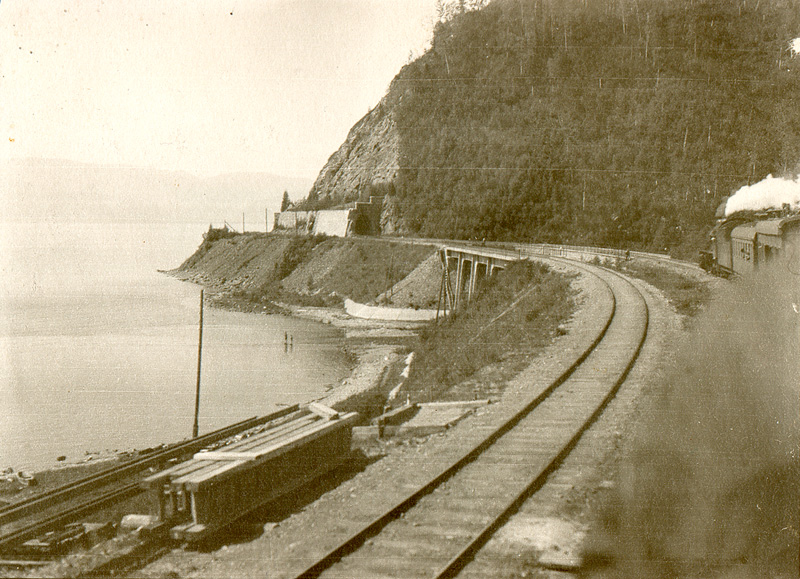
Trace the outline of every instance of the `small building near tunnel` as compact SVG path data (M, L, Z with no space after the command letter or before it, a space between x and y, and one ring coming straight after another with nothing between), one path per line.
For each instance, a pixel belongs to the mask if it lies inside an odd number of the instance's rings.
M380 196L371 196L368 202L357 202L346 208L305 211L286 211L274 214L274 230L286 230L313 235L324 235L342 237L357 235L365 235L376 236L381 234L380 221L384 198Z

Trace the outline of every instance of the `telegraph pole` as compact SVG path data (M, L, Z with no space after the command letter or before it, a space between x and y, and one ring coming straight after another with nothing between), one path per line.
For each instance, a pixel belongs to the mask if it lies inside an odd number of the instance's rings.
M199 334L198 346L197 367L196 390L195 411L192 437L197 439L199 430L199 413L200 395L201 373L202 342L203 334L203 317L204 295L204 290L201 288L200 299Z

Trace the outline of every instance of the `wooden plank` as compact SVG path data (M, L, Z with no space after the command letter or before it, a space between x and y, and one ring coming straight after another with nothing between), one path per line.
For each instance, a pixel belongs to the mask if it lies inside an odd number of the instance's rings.
M208 463L192 460L187 462L190 467L170 478L170 483L174 488L178 488L181 484L175 485L176 481L183 480L206 471L209 467Z
M244 439L226 447L236 447L248 444L255 440L259 440L264 438L273 436L293 429L302 424L314 421L318 418L310 413L306 413L291 420L278 425L273 426L246 439Z
M171 481L178 477L185 476L205 466L190 459L175 466L150 476L144 479L140 482L140 486L149 489L156 488Z
M284 453L305 443L313 440L331 430L336 430L330 428L328 423L321 422L314 426L285 439L256 450L248 452L212 453L205 453L209 456L205 459L219 462L235 460L251 461L259 459L267 459L274 458Z
M18 560L0 560L0 566L7 567L9 566L14 567L42 567L53 563L50 561Z
M262 443L241 451L230 450L206 452L196 454L191 460L202 462L213 460L237 460L236 456L251 453L259 454L263 448L272 448L276 446L280 446L285 441L307 432L313 432L318 425L323 423L318 417L314 423L306 424L301 428L285 433L277 438L262 441ZM249 459L250 457L244 457Z
M201 472L194 472L187 475L171 481L171 485L175 488L191 483L195 477L199 477L203 480L217 475L243 464L244 464L244 461L210 461Z
M322 404L316 402L308 403L308 409L322 418L329 420L339 419L339 412L329 407Z
M305 424L294 430L286 432L276 438L263 440L261 443L241 451L226 448L218 451L199 453L192 458L199 461L212 460L233 460L236 455L242 454L246 459L251 459L263 453L263 449L278 447L286 441L291 440L306 433L312 433L322 425L329 423L323 421L317 416L313 421ZM248 454L254 454L254 456L244 456Z
M344 415L340 421L321 423L319 427L310 433L285 441L281 444L267 449L259 457L244 461L224 461L236 466L223 469L215 473L204 474L201 476L193 477L185 482L186 489L193 492L212 482L215 477L223 473L230 475L234 474L234 469L245 468L256 468L273 459L293 449L311 442L327 434L331 434L358 420L358 414L354 412Z
M305 416L294 419L291 421L245 439L220 448L212 452L227 451L233 449L237 449L246 448L251 446L260 444L260 441L280 436L282 433L291 431L307 423L312 422L319 419L307 413Z
M332 423L319 421L311 426L284 438L275 441L268 445L247 452L208 452L195 455L196 460L213 460L217 461L266 459L274 457L303 444L306 441L310 441L325 433L339 428L339 423Z
M293 431L320 419L315 415L306 415L269 430L230 445L221 448L214 452L222 452L232 450L239 451L253 446L257 446L267 440L277 438L283 434Z
M197 468L196 464L191 460L187 460L178 465L167 470L162 472L172 478L183 475Z
M140 486L149 489L166 482L166 478L174 478L178 476L183 476L192 470L196 470L198 467L192 464L192 460L187 460L178 464L151 475L147 477L140 482ZM271 436L284 430L289 426L301 421L312 421L317 419L307 414L302 414L297 418L263 432L223 448L232 448L242 444L253 443L258 444L258 440L262 435ZM269 418L272 420L277 420L293 413L307 412L306 410L298 411L297 405L288 408L269 415L264 418Z

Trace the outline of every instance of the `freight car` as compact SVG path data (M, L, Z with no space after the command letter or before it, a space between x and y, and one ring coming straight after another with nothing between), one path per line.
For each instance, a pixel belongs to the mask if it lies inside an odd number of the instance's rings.
M800 264L800 214L782 217L750 218L739 216L721 220L711 232L711 251L701 254L701 266L713 273L724 276L750 274L762 268L778 265L788 268L796 272Z
M196 453L192 459L146 478L141 483L150 495L151 517L157 521L153 526L168 532L174 539L190 542L201 541L251 511L336 468L349 457L352 427L358 419L357 412L342 414L319 404L310 404L308 408L269 425L264 430L245 439L217 450Z

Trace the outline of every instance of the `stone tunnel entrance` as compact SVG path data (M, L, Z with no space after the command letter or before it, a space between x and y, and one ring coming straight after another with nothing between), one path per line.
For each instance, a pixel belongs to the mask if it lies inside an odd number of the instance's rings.
M373 235L370 219L365 215L359 212L352 223L351 230L351 234L356 235Z

